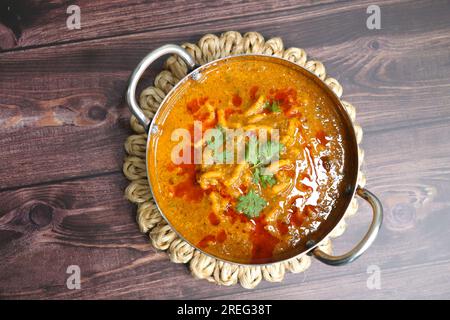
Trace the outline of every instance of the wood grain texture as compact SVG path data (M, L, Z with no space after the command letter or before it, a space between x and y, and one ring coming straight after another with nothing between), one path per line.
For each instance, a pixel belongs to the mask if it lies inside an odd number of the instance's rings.
M10 20L0 20L0 43L10 43L0 58L0 298L165 299L172 298L230 299L405 298L450 298L449 198L450 180L450 6L449 1L381 1L382 30L368 30L365 26L369 1L335 3L284 1L260 1L246 5L250 10L242 10L243 3L194 2L189 6L182 2L106 1L74 1L85 9L82 29L71 33L65 29L66 1L33 1L33 5L41 10L20 13L31 18L20 27L20 37ZM122 196L127 182L121 172L124 139L131 133L128 122L129 113L123 100L128 76L140 59L149 51L165 43L195 41L205 32L219 33L227 30L260 31L265 37L282 36L286 46L301 46L311 56L323 62L329 74L339 80L344 88L344 98L357 107L357 120L364 129L365 170L369 189L381 197L385 210L385 222L378 239L365 255L349 266L334 269L315 262L305 274L289 274L282 283L262 283L256 290L248 291L238 286L221 287L193 279L185 266L171 263L165 254L153 249L134 221L134 208ZM357 242L365 232L370 216L368 205L362 205L359 214L351 219L346 233L335 242L336 252L343 252ZM80 265L82 273L82 290L66 289L66 267L72 264ZM377 265L381 271L381 290L369 290L366 285L369 265ZM141 87L150 84L155 74L155 70L149 72ZM11 31L16 39L11 46Z
M254 0L244 2L235 0L224 2L203 0L199 1L153 1L131 0L125 2L121 0L105 1L94 1L86 0L70 1L54 0L50 1L34 0L4 0L0 6L1 15L4 27L12 31L14 41L0 41L0 50L14 50L45 45L63 43L137 33L152 30L159 30L176 26L184 26L196 24L200 21L205 22L213 22L218 19L229 19L245 16L249 17L290 10L297 8L306 8L315 7L331 2L330 0L310 1L299 2L290 0L286 1ZM68 30L66 22L70 14L66 11L71 4L80 7L81 17L81 30ZM12 37L5 35L5 40Z

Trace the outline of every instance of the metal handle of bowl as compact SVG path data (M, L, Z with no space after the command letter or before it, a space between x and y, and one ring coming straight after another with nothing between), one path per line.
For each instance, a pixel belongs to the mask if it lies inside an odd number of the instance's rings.
M127 102L130 110L137 119L142 126L148 131L150 124L151 120L146 117L144 113L139 106L136 97L136 89L138 82L145 71L153 62L162 56L169 54L175 54L181 57L187 64L192 69L195 65L195 61L185 49L177 45L172 44L168 44L154 50L144 57L135 69L131 75L126 95Z
M352 262L358 258L363 253L369 248L376 238L382 223L383 211L380 200L371 192L363 188L358 187L357 194L364 199L371 205L373 213L373 218L369 229L362 240L351 250L343 255L335 256L330 255L317 248L312 251L313 256L320 261L326 264L335 266L342 265Z

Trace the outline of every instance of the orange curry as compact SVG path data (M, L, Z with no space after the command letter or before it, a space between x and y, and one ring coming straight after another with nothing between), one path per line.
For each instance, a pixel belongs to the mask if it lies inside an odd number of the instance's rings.
M344 153L342 127L334 103L313 81L299 72L284 65L268 61L229 59L210 66L195 80L190 78L178 87L176 93L166 101L167 105L156 123L158 131L150 141L151 177L154 196L160 208L170 223L187 241L213 256L226 260L242 263L268 263L278 260L299 246L305 246L307 237L316 231L332 210L342 188L344 161ZM188 151L194 153L197 148L201 150L201 163L194 163L192 155L186 163L173 163L173 149L179 156ZM177 135L175 140L173 132L181 127L191 134L189 140L183 140ZM200 138L194 136L194 121L201 123ZM245 135L232 135L241 128ZM265 131L267 140L260 139ZM175 149L181 144L187 148ZM226 144L231 140L232 149ZM208 135L208 131L220 134ZM243 156L238 159L239 150Z

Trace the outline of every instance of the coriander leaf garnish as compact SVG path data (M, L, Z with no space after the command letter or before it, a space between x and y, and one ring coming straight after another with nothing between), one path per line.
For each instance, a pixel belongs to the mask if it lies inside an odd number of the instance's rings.
M232 161L234 154L234 152L230 150L226 150L222 151L221 150L224 146L224 138L226 134L226 129L219 124L213 129L220 131L220 135L213 135L210 139L206 140L207 148L211 149L213 152L212 156L215 163L227 163Z
M206 139L207 146L212 149L215 147L215 140L211 139L207 140Z
M233 158L234 154L232 151L228 150L227 151L221 152L214 152L213 158L216 163L224 163L231 162L231 161Z
M274 175L262 175L261 178L261 184L264 189L268 184L271 188L276 183L276 179L272 176Z
M276 113L281 112L281 110L279 105L277 101L273 101L273 102L271 106L271 111Z
M249 163L253 165L255 165L259 162L258 157L258 143L256 138L254 137L250 137L247 146L245 156L245 160Z
M261 212L267 205L267 203L265 199L261 197L252 189L245 195L239 197L236 209L250 218L255 218L259 216Z
M281 112L281 109L278 102L275 100L273 100L271 104L270 101L266 101L264 105L264 108L269 110L275 113Z
M222 134L225 134L226 129L221 125L219 124L217 124L215 128L215 129L219 130Z
M264 144L260 146L259 150L258 159L261 164L266 164L270 162L274 157L279 155L281 151L284 147L284 145L278 142L273 141L269 141Z
M262 173L260 168L255 168L254 172L253 173L253 182L256 184L261 184L262 187L265 188L268 186L272 187L276 182L276 180L271 172L266 172L266 174L264 174Z
M212 149L218 148L217 147L222 144L223 144L223 138L226 134L226 129L219 124L218 125L212 129L214 129L219 130L221 134L221 138L219 139L216 138L218 137L213 136L208 140L206 140L206 145ZM217 141L218 140L220 141Z
M246 151L246 161L253 165L253 183L260 184L262 188L266 188L268 186L273 186L276 182L276 180L272 173L266 170L263 175L261 167L267 164L278 155L284 147L284 145L278 142L273 141L269 141L261 145L256 142L256 138L253 137L249 140Z
M260 173L259 168L255 168L254 172L253 173L252 179L253 183L258 184L261 182Z
M281 152L284 147L284 145L278 142L273 141L269 141L261 145L257 144L256 138L252 137L249 141L246 149L245 160L249 163L255 166L260 166L268 163L276 156Z

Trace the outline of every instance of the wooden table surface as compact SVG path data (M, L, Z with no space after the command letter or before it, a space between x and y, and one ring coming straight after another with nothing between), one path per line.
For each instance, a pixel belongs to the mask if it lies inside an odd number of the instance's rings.
M335 299L450 298L450 1L376 1L381 10L381 30L371 30L366 27L367 9L375 1L288 1L256 0L245 3L238 1L121 1L5 0L0 8L0 298L103 299L167 299L171 298L242 299ZM358 261L343 267L329 267L315 261L305 274L288 274L282 283L263 282L253 291L238 286L222 287L191 277L186 266L171 263L165 253L156 251L135 224L135 208L122 195L127 182L122 172L125 139L131 132L129 122L130 114L124 101L127 79L134 67L146 53L166 43L196 42L204 33L220 33L228 30L259 31L267 38L281 36L286 46L303 47L310 56L324 63L329 74L339 80L344 88L344 98L357 107L357 121L363 126L367 187L379 196L385 208L384 224L376 242ZM362 204L359 213L349 221L346 233L334 242L335 253L345 252L363 236L370 220L370 209ZM67 30L67 7L73 3L81 8L81 30ZM66 285L68 265L79 265L81 272L81 290L69 290ZM379 289L367 286L371 270L378 270L381 281ZM142 85L150 84L156 72L149 72Z

